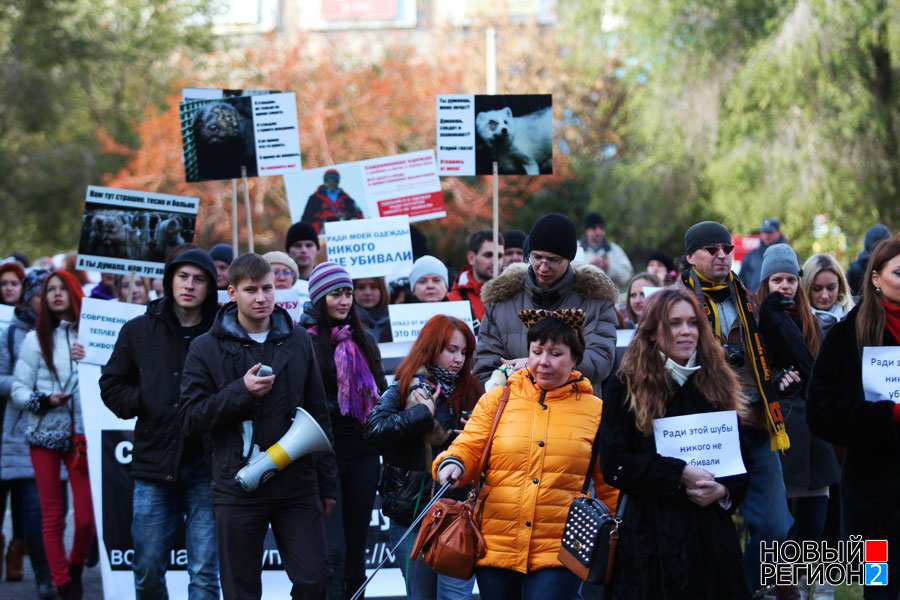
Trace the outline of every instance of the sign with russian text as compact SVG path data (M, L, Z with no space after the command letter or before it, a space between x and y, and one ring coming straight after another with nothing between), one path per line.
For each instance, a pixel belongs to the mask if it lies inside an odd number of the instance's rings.
M11 305L0 304L0 325L8 325L11 321L14 315L15 307Z
M325 232L328 260L336 262L345 268L352 279L377 277L398 274L408 275L412 268L413 263L409 219L405 215L385 218L325 223Z
M275 304L286 310L295 324L299 322L303 307L301 302L300 291L294 288L289 289L275 289ZM227 290L218 290L217 300L220 307L230 302ZM308 300L308 291L305 299Z
M108 362L113 350L120 331L126 322L146 312L147 307L143 305L90 298L83 298L79 329L79 340L85 348L85 356L82 362L103 366Z
M678 458L685 461L687 465L701 467L720 477L743 474L746 470L742 460L736 411L731 410L654 419L654 434L657 452L663 456Z
M437 95L436 119L439 174L461 176L493 174L493 162L498 164L498 173L504 175L539 175L552 173L552 95Z
M446 315L458 318L465 322L474 331L470 303L466 301L453 301L449 302L426 302L422 303L389 305L388 308L394 343L413 341L418 337L419 333L429 319L438 314Z
M158 193L88 186L78 251L77 269L115 273L126 275L133 269L139 277L163 278L166 257L173 249L184 243L193 241L199 199Z
M292 222L302 221L312 224L321 235L324 222L407 215L411 222L444 217L446 213L434 151L428 150L305 170L299 173L283 176Z
M240 178L244 167L248 177L278 175L301 171L301 161L295 93L275 93L241 96L228 96L217 99L192 99L179 103L185 174L187 182Z
M900 403L900 346L883 346L881 347L864 347L863 351L862 382L866 401L872 401L890 400L896 403Z

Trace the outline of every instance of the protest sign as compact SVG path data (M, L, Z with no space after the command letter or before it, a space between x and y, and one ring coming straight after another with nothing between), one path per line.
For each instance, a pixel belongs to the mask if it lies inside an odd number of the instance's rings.
M657 451L660 455L682 459L690 466L698 466L706 469L718 477L743 474L746 470L742 460L736 411L720 411L654 419L654 434Z
M294 323L298 323L302 312L303 305L300 300L300 292L296 289L293 288L289 289L275 289L275 304L286 310L291 317ZM220 307L230 302L227 290L218 290L218 295L217 299ZM307 293L307 301L308 299L308 291Z
M248 177L274 175L301 171L301 162L295 93L274 93L229 97L213 100L190 100L179 103L185 173L187 182L237 178L242 177L241 168L245 166Z
M316 169L309 169L297 174L285 175L284 180L292 222L302 221L312 224L321 234L324 222L354 219L408 215L412 222L447 216L433 150L428 150L342 164Z
M894 346L883 346L881 347L864 347L863 354L862 376L865 399L871 401L891 400L896 403L900 403L900 347Z
M133 269L138 276L161 278L164 273L165 260L170 251L184 243L193 241L199 202L196 198L92 186L88 186L78 251L77 269L126 274Z
M292 289L296 290L299 295L299 304L301 308L310 300L309 291L309 284L308 280L298 279L295 283Z
M325 231L328 259L339 264L345 268L352 279L376 277L394 274L409 274L413 264L409 224L409 218L404 216L325 223Z
M279 93L280 92L269 90L255 90L233 89L199 88L182 88L182 102L194 100L212 100L233 97L260 95Z
M7 325L10 323L14 315L15 306L0 304L0 326Z
M121 329L126 322L146 312L146 305L110 301L93 298L83 298L79 329L79 340L85 349L85 356L82 362L103 366L108 362Z
M498 174L540 175L552 173L552 95L438 95L437 100L436 122L437 128L437 151L440 175L470 175L493 174L493 162L498 162Z
M452 301L450 302L430 302L411 304L388 305L388 307L394 343L413 341L418 337L419 333L429 319L435 315L442 314L458 318L464 321L470 328L474 327L469 301Z

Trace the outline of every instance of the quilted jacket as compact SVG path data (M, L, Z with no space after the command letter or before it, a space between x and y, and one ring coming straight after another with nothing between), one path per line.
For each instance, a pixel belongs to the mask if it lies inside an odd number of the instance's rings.
M564 526L572 500L579 495L589 464L592 444L600 424L602 400L592 395L591 383L574 370L567 384L546 392L533 382L527 369L521 369L509 378L510 395L493 439L484 485L477 501L476 514L480 514L487 553L476 565L503 568L525 573L561 565L557 558ZM477 464L504 389L497 386L481 398L463 432L433 463L434 477L444 461L456 462L464 468L461 484L470 483L476 476ZM618 491L604 483L598 460L592 476L598 497L611 508L615 508Z

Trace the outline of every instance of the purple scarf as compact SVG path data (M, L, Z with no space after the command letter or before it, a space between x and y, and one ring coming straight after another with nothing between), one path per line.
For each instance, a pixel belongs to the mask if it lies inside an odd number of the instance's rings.
M335 361L338 385L338 404L342 415L350 415L364 424L369 413L379 398L378 390L367 361L357 345L352 339L349 324L332 328L331 341L335 346Z

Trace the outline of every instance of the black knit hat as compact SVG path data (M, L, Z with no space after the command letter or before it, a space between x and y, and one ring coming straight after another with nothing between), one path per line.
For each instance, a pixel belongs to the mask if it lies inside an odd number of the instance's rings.
M502 234L505 249L514 248L524 248L524 242L526 237L525 233L519 230L511 230Z
M663 264L668 272L673 271L675 267L673 258L668 254L662 251L658 250L653 252L649 255L647 259L647 263L654 260L659 262Z
M535 222L528 236L530 251L549 252L560 256L570 261L574 259L577 251L577 241L578 237L574 223L564 215L556 213L550 213L542 217Z
M691 226L684 235L685 249L685 254L689 255L701 248L708 245L719 244L732 244L732 238L729 230L719 223L712 221L704 221Z
M222 261L230 265L233 260L233 248L230 244L220 243L215 245L210 249L209 254L212 259Z
M215 264L209 253L199 248L193 248L183 252L173 259L166 267L163 279L164 290L167 296L171 295L172 291L171 282L173 276L178 267L183 264L190 264L198 267L206 271L212 282L208 289L208 293L215 295L216 291L215 280L216 282L217 270Z
M313 241L318 249L319 247L319 237L313 225L300 221L292 225L287 232L285 246L285 251L289 252L291 246L297 242L302 241Z
M589 212L585 217L584 225L587 230L597 225L604 226L605 228L605 220L602 215L598 212Z

